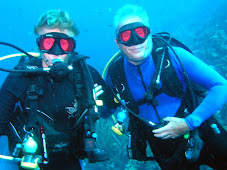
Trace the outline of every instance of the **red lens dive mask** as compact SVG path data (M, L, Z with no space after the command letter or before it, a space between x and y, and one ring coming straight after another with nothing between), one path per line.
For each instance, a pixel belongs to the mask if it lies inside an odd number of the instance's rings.
M126 46L131 46L141 44L145 41L150 33L151 33L150 28L147 27L143 24L139 22L135 22L135 23L128 24L123 26L119 29L119 34L118 32L117 39L118 43L124 44Z
M75 48L76 44L75 40L67 35L63 33L53 32L49 33L43 35L39 35L41 36L37 38L37 44L39 47L40 51L44 52L45 53L57 55L61 55L73 52Z

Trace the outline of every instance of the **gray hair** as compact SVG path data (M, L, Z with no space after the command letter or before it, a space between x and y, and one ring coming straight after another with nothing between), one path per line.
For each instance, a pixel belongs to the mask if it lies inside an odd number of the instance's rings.
M141 19L146 26L148 27L150 26L149 22L149 18L146 11L140 6L132 4L127 4L123 6L119 9L117 11L114 17L114 21L113 26L114 24L115 34L119 33L118 32L119 26L123 20L127 18L128 17L137 17L141 18Z

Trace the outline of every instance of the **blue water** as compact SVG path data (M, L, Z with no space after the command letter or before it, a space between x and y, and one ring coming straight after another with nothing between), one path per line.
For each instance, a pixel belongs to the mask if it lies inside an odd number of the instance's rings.
M33 33L33 29L40 15L47 10L52 9L59 9L68 11L77 24L81 32L77 38L77 51L80 53L91 57L88 61L88 63L95 67L101 73L105 65L108 61L118 50L114 42L114 33L112 25L113 16L117 8L126 3L134 3L143 6L147 11L150 18L151 27L153 32L166 31L179 36L181 30L184 32L186 40L187 36L184 29L190 30L194 30L196 25L202 22L208 17L214 15L218 6L224 2L224 0L192 0L188 1L182 0L161 0L157 1L149 0L117 0L113 1L109 0L97 0L77 1L73 0L69 1L43 0L36 1L22 0L19 1L13 0L10 1L1 1L0 9L1 33L0 41L11 43L27 51L36 51L35 35ZM2 56L16 53L19 52L11 48L0 45L0 56ZM7 68L12 68L18 60L14 59L6 61L0 62L0 66L7 66ZM1 72L0 75L0 84L1 84L5 74Z
M30 51L35 52L37 49L35 41L36 37L33 33L33 29L40 15L47 10L54 9L66 10L75 21L81 32L77 38L76 36L77 46L77 51L81 54L90 56L88 63L96 68L101 73L109 59L118 51L117 47L114 42L114 32L112 22L114 14L118 7L126 3L134 3L143 6L147 11L150 18L150 22L153 33L161 31L166 31L187 41L189 34L196 31L197 27L215 14L219 6L223 4L226 0L192 0L188 1L184 0L132 0L86 0L82 1L76 0L67 1L61 0L41 0L37 1L33 0L12 0L4 1L2 0L0 7L0 14L1 28L0 41L11 43L21 48L26 51ZM18 61L18 58L13 58L8 60L0 61L0 67L9 68L13 68ZM0 57L11 54L17 53L19 52L6 46L0 45ZM0 86L4 80L7 73L3 72L0 72ZM4 146L1 144L0 152L2 152Z

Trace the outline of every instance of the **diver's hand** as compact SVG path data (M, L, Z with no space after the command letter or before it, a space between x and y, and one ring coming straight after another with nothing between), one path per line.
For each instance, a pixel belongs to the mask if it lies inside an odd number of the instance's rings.
M97 99L97 97L98 97L105 91L102 90L102 86L97 84L94 84L94 90L95 96L94 94L95 97L93 98Z
M171 138L173 139L185 134L185 133L190 131L190 129L186 123L184 119L184 118L171 117L168 117L164 118L164 121L168 121L169 123L163 127L162 127L158 129L153 130L154 136L163 139L167 139Z

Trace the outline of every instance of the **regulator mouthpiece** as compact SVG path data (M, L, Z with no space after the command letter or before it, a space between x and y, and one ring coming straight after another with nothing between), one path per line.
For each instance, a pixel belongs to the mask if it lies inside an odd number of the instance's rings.
M52 60L53 65L50 70L50 72L49 72L51 77L56 81L60 81L62 80L68 75L69 69L63 62L61 59L56 59Z
M124 122L127 117L127 110L122 107L121 107L120 111L117 113L117 121L115 125L110 128L117 134L121 136L123 135L125 131L125 127ZM122 101L125 105L125 101L123 100Z
M117 135L122 136L124 134L125 130L125 128L123 122L118 122L118 123L111 127L111 128Z

